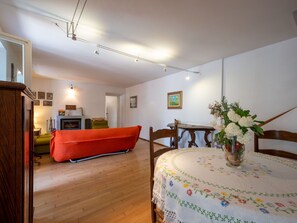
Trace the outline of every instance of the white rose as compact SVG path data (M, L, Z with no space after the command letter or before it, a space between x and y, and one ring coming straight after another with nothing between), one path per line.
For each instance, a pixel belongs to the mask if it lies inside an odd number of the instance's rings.
M227 125L225 129L226 134L227 138L231 138L235 136L239 136L242 135L242 132L238 125L235 124L235 123L231 123Z
M233 122L238 122L241 118L241 116L237 114L236 114L234 110L230 110L227 114L228 118Z
M242 144L246 144L251 141L252 137L253 134L250 132L246 132L245 134L237 137L237 141L241 143Z
M238 122L240 126L246 127L250 127L254 125L254 121L251 116L247 116L249 117L242 117Z
M217 118L216 118L211 121L211 126L212 124L213 128L219 131L222 131L220 130L224 129L224 125L222 124L217 123L222 121L221 120Z

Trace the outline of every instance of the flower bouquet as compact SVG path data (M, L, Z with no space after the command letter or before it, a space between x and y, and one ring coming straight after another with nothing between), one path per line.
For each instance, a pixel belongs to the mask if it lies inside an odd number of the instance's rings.
M225 156L230 165L239 166L243 160L244 156L245 147L244 145L249 142L252 138L253 132L258 135L263 134L263 129L257 124L264 123L261 121L256 120L257 115L250 115L250 111L242 109L237 102L228 104L228 103L225 97L223 97L220 103L216 101L212 104L209 105L210 113L214 116L214 120L212 122L213 127L218 131L215 135L215 140L220 146L224 148L225 152Z

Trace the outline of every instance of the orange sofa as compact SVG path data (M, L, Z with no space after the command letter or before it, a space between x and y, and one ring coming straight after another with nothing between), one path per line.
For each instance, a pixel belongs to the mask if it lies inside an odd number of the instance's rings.
M126 150L131 150L134 148L139 136L141 130L141 126L134 126L132 127L100 129L72 130L57 130L52 132L52 136L50 144L50 154L53 159L58 162L83 158L87 157L98 156L103 154L107 155L108 154Z

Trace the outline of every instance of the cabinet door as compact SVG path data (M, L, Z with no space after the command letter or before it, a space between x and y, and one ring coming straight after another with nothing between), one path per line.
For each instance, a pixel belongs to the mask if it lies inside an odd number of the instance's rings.
M23 159L24 165L23 163L24 185L24 223L31 223L33 220L33 164L33 110L33 105L32 100L27 97L27 96L22 94L23 114L23 155L24 153Z

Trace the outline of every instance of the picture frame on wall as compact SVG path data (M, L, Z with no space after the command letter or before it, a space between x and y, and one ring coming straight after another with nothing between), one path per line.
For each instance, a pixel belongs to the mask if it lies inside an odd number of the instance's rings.
M40 106L40 100L34 100L34 106Z
M33 99L36 99L36 91L34 91L32 92L33 96Z
M39 91L38 92L38 99L45 99L45 92Z
M130 108L137 108L137 96L131 96L130 99Z
M182 109L182 91L177 91L175 92L169 92L167 95L167 108L170 109Z
M53 100L53 93L49 92L47 92L46 97L47 100Z
M43 102L43 106L52 106L52 101L44 100Z

